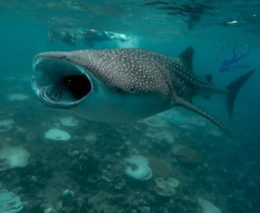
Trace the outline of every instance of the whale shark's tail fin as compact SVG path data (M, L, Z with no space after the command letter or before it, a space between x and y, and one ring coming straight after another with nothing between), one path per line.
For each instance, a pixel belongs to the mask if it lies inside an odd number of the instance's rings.
M250 77L255 71L257 69L254 69L243 75L226 86L227 91L228 89L228 94L226 100L227 108L229 116L229 119L231 119L233 114L234 105L235 99L240 89L244 84Z

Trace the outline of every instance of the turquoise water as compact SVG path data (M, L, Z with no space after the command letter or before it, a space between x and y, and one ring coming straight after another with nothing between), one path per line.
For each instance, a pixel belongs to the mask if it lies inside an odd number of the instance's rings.
M18 196L23 203L23 209L19 212L101 212L151 213L168 212L203 212L202 199L208 201L222 212L259 212L259 173L260 169L259 160L259 128L260 124L259 113L260 101L259 86L260 76L259 52L260 18L258 1L198 1L136 1L132 0L122 1L71 1L67 0L59 1L5 1L0 2L0 56L0 102L0 192L6 190ZM199 116L182 108L177 108L141 121L116 124L89 121L69 110L59 110L49 108L40 103L31 90L32 60L37 53L45 51L66 51L82 49L143 48L176 58L188 46L194 47L193 68L194 72L199 75L212 74L214 84L223 87L251 69L257 70L241 89L236 99L233 119L229 121L224 98L220 96L214 96L209 101L197 96L193 101L221 120L231 130L233 138L228 137L220 130ZM140 155L146 158L153 175L147 174L148 180L136 180L125 172L128 165L127 160L131 155ZM89 46L82 38L82 32L86 29L114 32L126 35L129 39L125 42L115 39L104 41L96 41ZM48 32L65 29L75 35L75 45L70 45L58 37L51 42L48 38ZM66 131L71 137L67 140L49 140L45 134L52 128ZM165 183L172 177L180 182L176 188ZM23 147L22 151L13 153L5 147ZM7 161L18 156L22 156L15 165ZM9 202L0 212L12 212ZM162 190L158 185L163 178L167 189ZM136 171L136 164L129 167ZM223 71L223 62L228 68Z

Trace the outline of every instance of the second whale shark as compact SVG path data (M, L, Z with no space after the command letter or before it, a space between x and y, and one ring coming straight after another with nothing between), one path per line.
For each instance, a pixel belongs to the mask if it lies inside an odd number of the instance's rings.
M222 94L226 96L226 99L229 117L232 116L235 99L241 87L256 70L251 70L234 81L224 88L220 88L213 83L209 75L205 78L200 77L194 73L192 68L193 48L189 47L176 58L167 56L154 52L141 49L121 49L99 50L81 50L66 52L44 52L35 56L33 63L33 67L34 73L32 79L32 87L34 92L43 103L51 107L67 109L70 108L88 119L92 120L110 122L127 122L142 119L177 106L184 107L202 116L210 121L225 132L229 134L228 129L217 119L209 113L193 104L192 100L194 96L202 95L208 97L214 94Z

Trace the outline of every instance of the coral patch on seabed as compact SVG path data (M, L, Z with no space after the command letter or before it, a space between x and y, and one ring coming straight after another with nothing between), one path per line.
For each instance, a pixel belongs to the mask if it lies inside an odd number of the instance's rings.
M0 213L115 213L210 213L229 212L256 213L251 209L252 204L257 205L259 199L252 195L250 201L244 199L244 193L249 192L257 194L258 185L251 172L258 170L257 161L244 162L245 156L236 155L242 144L236 143L226 143L227 138L214 127L204 124L207 122L185 111L169 111L135 123L123 124L111 124L88 121L71 115L69 111L61 111L53 110L31 103L30 100L15 103L11 101L6 101L1 110L0 129ZM4 206L7 212L3 211Z
M13 93L15 94L11 94L7 95L7 99L10 101L23 101L29 99L29 96L21 93Z
M59 118L59 120L62 125L62 126L69 127L75 127L77 126L79 121L75 118L72 116L65 116L67 117L63 117Z
M199 153L187 146L181 145L175 145L172 147L172 151L176 157L178 157L179 160L186 163L195 163L193 164L203 163L203 159L201 155Z
M221 210L212 203L210 201L206 200L205 199L200 197L199 199L198 197L198 202L202 210L201 212L204 213L221 213Z
M0 120L0 133L3 132L5 132L9 130L13 127L14 122L13 119L3 119L5 120Z
M148 164L148 160L144 157L140 155L134 155L126 159L126 168L125 173L130 177L137 180L148 180L152 178L152 171Z
M46 138L46 139L58 141L66 141L70 139L71 139L71 135L67 132L63 130L54 128L49 130L45 133L44 137Z
M8 191L3 189L1 190L0 188L0 213L16 213L21 212L21 211L23 208L23 204L20 199L20 197L11 192Z
M3 170L19 167L26 167L28 163L28 158L29 160L30 155L28 151L22 147L7 146L0 149L0 171Z
M180 182L176 178L170 177L172 178L156 178L155 181L155 190L158 195L165 197L173 196L176 192L176 188L179 186Z

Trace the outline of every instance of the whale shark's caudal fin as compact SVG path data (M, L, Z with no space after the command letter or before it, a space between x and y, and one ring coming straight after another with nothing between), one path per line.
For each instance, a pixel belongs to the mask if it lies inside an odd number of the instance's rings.
M229 119L231 119L233 114L234 105L235 99L240 89L244 84L250 77L255 71L257 69L254 69L243 75L234 81L229 84L226 88L228 91L227 97L226 100L227 108L229 116Z

